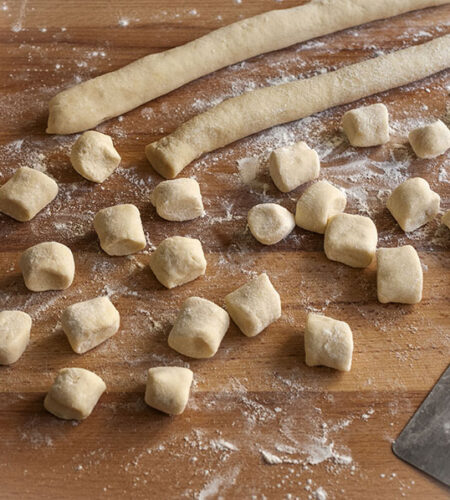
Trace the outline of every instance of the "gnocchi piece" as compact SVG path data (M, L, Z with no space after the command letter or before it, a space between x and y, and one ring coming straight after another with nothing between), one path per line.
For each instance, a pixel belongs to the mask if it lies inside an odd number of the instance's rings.
M21 311L14 310L12 311L0 311L0 365L10 365L16 362L23 354L29 342L32 323L31 317L27 314Z
M280 296L273 286L267 274L262 273L231 293L225 297L225 302L228 312L235 323L246 336L252 337L257 335L273 322L277 320L281 315L281 305Z
M412 130L409 134L409 141L416 155L420 158L427 159L434 158L443 154L450 148L450 131L446 125L440 120L435 121L437 122Z
M132 254L144 249L146 246L146 240L139 211L136 206L129 204L120 204L100 210L95 216L94 221L94 228L98 235L101 247L108 255L115 256L122 256Z
M277 243L291 233L295 226L295 219L292 213L280 205L273 203L264 203L252 207L248 213L248 224L251 234L261 243L267 245L272 245Z
M379 302L384 303L392 302L408 304L415 304L420 302L422 298L423 278L423 273L419 257L415 249L411 245L408 245L396 248L380 248L377 252L377 293Z
M449 209L442 217L442 223L445 224L450 230L450 211Z
M57 242L44 242L33 246L24 251L21 255L19 265L22 272L25 284L28 289L36 292L52 290L63 290L68 288L73 282L75 271L75 264L72 252L67 246Z
M120 324L120 314L111 302L108 297L98 297L93 299L71 305L64 310L61 319L62 327L73 350L78 354L82 354L95 347L114 335L118 331Z
M87 418L92 412L99 399L106 389L106 385L100 377L91 371L81 368L63 368L58 373L44 400L44 406L46 410L59 418L69 420L71 419L80 420Z
M320 172L320 161L317 152L309 147L305 142L299 142L294 145L277 149L272 152L269 158L269 172L272 179L277 188L283 192L288 192L297 188L297 187L318 177Z
M328 259L340 262L352 267L360 268L368 266L372 261L375 255L377 243L377 230L375 225L371 219L363 216L341 213L332 217L329 221L325 231L324 246L324 250Z
M149 369L145 395L145 402L150 406L169 415L179 415L184 411L188 401L190 392L190 388L193 380L193 372L189 369L182 367L172 367L157 367Z
M347 201L346 194L326 181L322 180L315 183L306 189L298 201L296 207L295 221L298 226L304 229L318 233L323 234L327 225L329 219L333 216L344 211Z
M410 232L415 230L430 221L438 214L440 206L440 196L431 190L427 181L419 177L407 179L392 192L387 201L387 207L402 229L406 232Z
M226 332L228 330L230 321L228 313L223 309L210 301L199 297L190 297L183 304L179 312L173 327L168 338L168 343L171 348L184 355L194 358L209 358L215 355Z
M73 167L79 174L88 180L98 183L102 183L113 173L120 163L121 158L115 148L111 137L96 131L91 130L83 133L77 140L71 149L70 160Z
M46 206L55 198L58 192L58 186L56 182L48 176L41 172L27 167L20 167L14 174L0 189L0 211L18 221L23 222L31 220Z
M355 147L370 147L384 144L389 141L389 120L388 111L385 105L381 103L378 103L368 106L356 108L345 113L342 120L343 129L351 145Z
M309 313L307 319L304 339L305 345L305 361L308 366L325 366L342 371L350 371L352 362L353 344L353 339L352 332L348 324L345 322L321 315Z
M151 255L149 264L152 271L161 284L170 289L194 280L200 276L205 274L207 264L200 241L192 238L178 236L174 236L164 240Z
M154 205L159 216L170 221L184 221L191 220L204 215L204 210L199 183L194 179L184 178L164 181L158 184L151 194L150 201Z

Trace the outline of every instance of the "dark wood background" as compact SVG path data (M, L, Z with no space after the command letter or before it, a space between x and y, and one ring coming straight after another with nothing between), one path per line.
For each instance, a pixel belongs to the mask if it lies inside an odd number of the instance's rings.
M186 223L170 223L159 219L149 201L149 193L161 178L151 169L144 156L144 146L175 129L180 123L225 97L291 77L305 77L449 33L450 6L435 8L356 28L253 59L207 76L97 128L111 136L123 159L119 170L100 186L84 180L71 167L67 157L75 137L45 136L48 101L56 92L75 83L119 67L143 55L176 46L243 17L302 3L294 0L150 1L5 0L0 6L0 63L1 81L0 182L5 182L20 165L35 167L57 179L60 189L57 199L30 223L20 223L0 214L0 309L21 309L33 315L32 341L22 358L12 367L0 367L0 470L2 498L218 498L315 498L324 488L329 498L449 498L447 489L395 458L390 449L393 441L449 363L449 231L437 220L406 236L384 208L390 190L407 177L422 175L442 197L442 207L449 209L448 154L429 161L416 159L406 141L409 128L439 118L446 120L449 83L448 72L358 103L384 102L389 108L392 130L390 143L382 147L354 151L341 135L340 120L349 105L263 133L201 158L181 174L199 179L207 212L206 218ZM353 269L324 258L323 237L297 228L285 241L273 247L260 246L246 230L246 213L252 205L275 200L292 210L303 187L287 195L277 192L264 172L252 186L240 181L236 160L255 155L265 159L272 148L303 139L320 152L323 178L349 190L348 212L370 215L379 229L379 246L415 245L424 266L424 299L418 306L382 305L376 301L375 268ZM233 324L213 360L197 361L181 357L167 347L167 335L178 307L189 295L201 295L223 305L223 297L254 274L266 271L282 297L283 317L256 338L246 339ZM92 415L80 424L58 420L43 410L43 397L58 370L66 366L83 366L102 376L108 388ZM82 357L72 352L58 321L64 306L107 293L121 313L121 329L115 337ZM303 332L307 312L318 311L348 322L353 330L355 346L352 372L342 374L326 368L307 368L304 363ZM207 276L169 292L160 285L147 267L148 252L166 237L178 234L200 238L208 261ZM59 241L73 248L77 273L72 287L62 292L31 293L25 287L17 264L20 253L30 245L49 240ZM97 210L124 201L138 205L149 242L147 250L132 257L112 258L100 251L91 222ZM196 375L189 406L183 415L172 419L144 405L143 396L147 368L164 364L191 366ZM307 463L318 448L332 456L316 465ZM262 451L278 456L282 463L269 465ZM342 463L341 455L353 457L350 463Z

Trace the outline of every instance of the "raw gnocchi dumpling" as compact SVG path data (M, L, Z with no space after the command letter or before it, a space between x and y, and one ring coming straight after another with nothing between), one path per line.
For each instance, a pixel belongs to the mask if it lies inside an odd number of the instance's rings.
M295 221L298 226L304 229L318 233L323 234L327 225L329 219L333 216L344 211L347 201L345 193L324 180L315 183L306 189L298 201L296 207Z
M67 289L73 282L75 270L75 265L73 255L70 249L66 246L57 242L44 242L33 246L24 251L21 255L19 265L22 272L25 284L29 290L38 292L42 291Z
M377 243L377 230L375 225L371 219L363 216L341 213L332 217L329 221L325 231L324 246L324 250L328 259L340 262L352 267L360 268L368 266L372 261L375 255Z
M204 215L204 209L199 184L195 179L187 178L182 178L178 179L164 181L158 184L151 194L150 201L154 205L159 216L170 221L184 221L191 220Z
M345 113L342 120L343 129L351 145L355 147L369 147L384 144L389 141L389 120L388 111L385 105L381 103L378 103L368 106L356 108Z
M272 152L269 158L269 172L274 183L279 190L283 192L288 192L297 188L297 187L318 177L320 172L320 161L317 152L309 147L305 142L299 142L293 145L277 149Z
M353 348L353 339L352 332L348 324L345 322L321 315L310 313L307 318L304 340L305 344L305 353L306 357L305 361L308 366L325 366L342 371L349 371L351 368Z
M168 343L171 348L186 356L199 359L204 358L209 358L215 355L225 334L228 329L230 321L228 313L223 309L211 301L198 297L190 297L183 304L179 312L168 338Z
M205 274L206 268L206 261L200 240L191 238L178 236L174 236L164 240L151 255L149 264L151 269L158 280L161 284L170 289L179 286L196 279L200 276Z
M248 337L252 337L257 335L273 322L277 320L281 315L281 303L280 296L273 286L267 274L262 273L225 297L225 302L228 312L233 320L242 332Z
M58 192L58 186L56 182L48 176L41 172L27 167L20 167L14 174L0 189L0 211L21 222L29 221L55 198Z
M97 346L112 336L118 331L120 324L120 314L111 302L108 297L98 297L93 299L71 305L64 310L61 319L62 327L72 348L76 353L81 354Z
M169 415L179 415L184 411L188 401L190 392L190 388L193 380L193 372L189 369L182 367L157 367L149 369L145 395L145 402L150 406Z
M12 311L4 311L0 312L0 365L9 365L15 363L23 354L29 342L32 323L31 317L27 314L21 311L14 310Z
M415 304L420 302L422 298L423 278L423 273L419 257L415 249L410 245L394 248L380 248L377 252L377 293L379 302L384 303L391 302L409 304Z
M409 141L414 151L419 158L428 159L442 155L446 150L450 148L450 129L440 120L435 121L437 122L412 130L409 134Z
M81 176L93 182L101 183L109 177L113 173L120 163L121 158L115 148L111 137L96 131L91 130L83 133L77 140L71 149L70 160L73 167Z
M251 234L261 243L267 245L272 245L277 243L291 233L295 226L295 219L292 213L280 205L273 203L264 203L252 207L248 213L248 224Z
M44 404L45 409L54 415L62 419L70 419L81 420L87 418L92 412L100 397L106 389L106 385L100 377L91 371L81 368L65 368L60 370L53 384L45 397Z
M427 181L419 177L408 179L397 187L391 194L387 201L387 207L402 229L406 232L410 232L415 230L430 221L438 214L440 205L440 196L431 190Z
M144 249L146 245L146 240L139 211L137 207L131 204L122 204L106 208L99 211L94 218L94 226L99 238L101 248L108 254L112 256L122 256L132 254Z

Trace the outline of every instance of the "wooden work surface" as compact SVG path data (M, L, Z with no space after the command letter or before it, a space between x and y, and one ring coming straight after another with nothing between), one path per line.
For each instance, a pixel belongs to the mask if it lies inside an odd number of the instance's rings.
M20 165L43 170L57 180L60 190L57 199L31 222L20 223L0 214L0 309L22 309L33 316L31 343L23 356L13 367L0 367L0 498L252 498L331 498L448 499L449 490L394 457L390 445L449 363L449 324L448 309L450 232L437 220L406 236L384 206L390 190L410 176L423 176L442 197L442 209L449 209L448 154L429 161L416 159L406 140L409 129L447 115L449 72L357 103L384 102L389 108L392 132L389 145L358 151L348 145L339 127L342 114L356 104L338 108L246 139L202 158L182 172L199 180L207 214L203 219L185 223L168 223L157 216L148 195L160 179L144 158L144 145L174 130L179 124L223 99L262 86L319 73L449 33L450 7L441 7L367 25L253 59L207 76L97 128L111 136L123 159L119 170L100 186L84 180L71 167L67 156L75 137L45 136L48 101L55 93L75 83L119 67L143 55L176 46L236 20L269 10L297 5L300 1L246 0L239 1L166 0L96 1L6 0L0 4L0 62L1 82L0 183L5 182ZM275 200L293 211L303 187L289 194L278 193L264 172L251 182L244 182L237 161L254 155L263 163L272 149L301 139L318 150L322 163L321 177L348 190L348 212L371 216L379 230L379 246L415 245L424 266L424 299L418 306L382 305L376 301L375 268L353 269L325 259L322 236L296 228L288 238L272 248L259 245L246 230L246 215L251 205ZM282 297L283 317L254 339L246 338L232 325L214 359L197 361L182 357L167 346L167 335L180 303L195 294L222 304L225 295L261 271L266 271ZM82 423L58 420L43 410L43 397L59 368L76 365L93 370L105 380L108 388L91 416ZM59 324L60 313L67 305L103 294L109 295L121 314L121 330L109 342L81 356L72 352ZM312 310L349 322L355 342L352 371L342 374L327 368L307 368L304 363L303 333L306 316ZM17 264L20 253L32 244L55 239L73 249L77 271L73 285L63 292L30 293L25 287ZM188 235L201 239L208 263L206 276L175 290L164 290L147 267L148 253L167 236ZM101 208L126 201L139 206L149 244L146 251L126 258L112 258L100 251L91 218ZM188 408L183 415L172 419L144 405L143 394L147 368L160 365L188 365L196 374Z

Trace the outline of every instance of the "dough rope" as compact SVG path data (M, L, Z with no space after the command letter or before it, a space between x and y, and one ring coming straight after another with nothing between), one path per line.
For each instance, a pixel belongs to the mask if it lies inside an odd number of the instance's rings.
M232 24L216 30L184 45L139 59L122 68L87 81L59 93L50 101L47 134L69 134L89 129L110 118L120 115L202 76L224 67L261 54L281 49L300 42L376 20L391 17L414 10L447 4L449 0L317 0L304 5L287 9L270 11Z
M332 107L352 102L362 98L416 81L448 68L450 64L450 34L432 41L354 64L343 67L335 71L273 87L267 87L226 100L205 112L194 117L183 124L171 134L147 146L146 155L153 168L164 177L172 178L179 174L189 163L204 153L212 151L245 137L276 125L297 120Z

